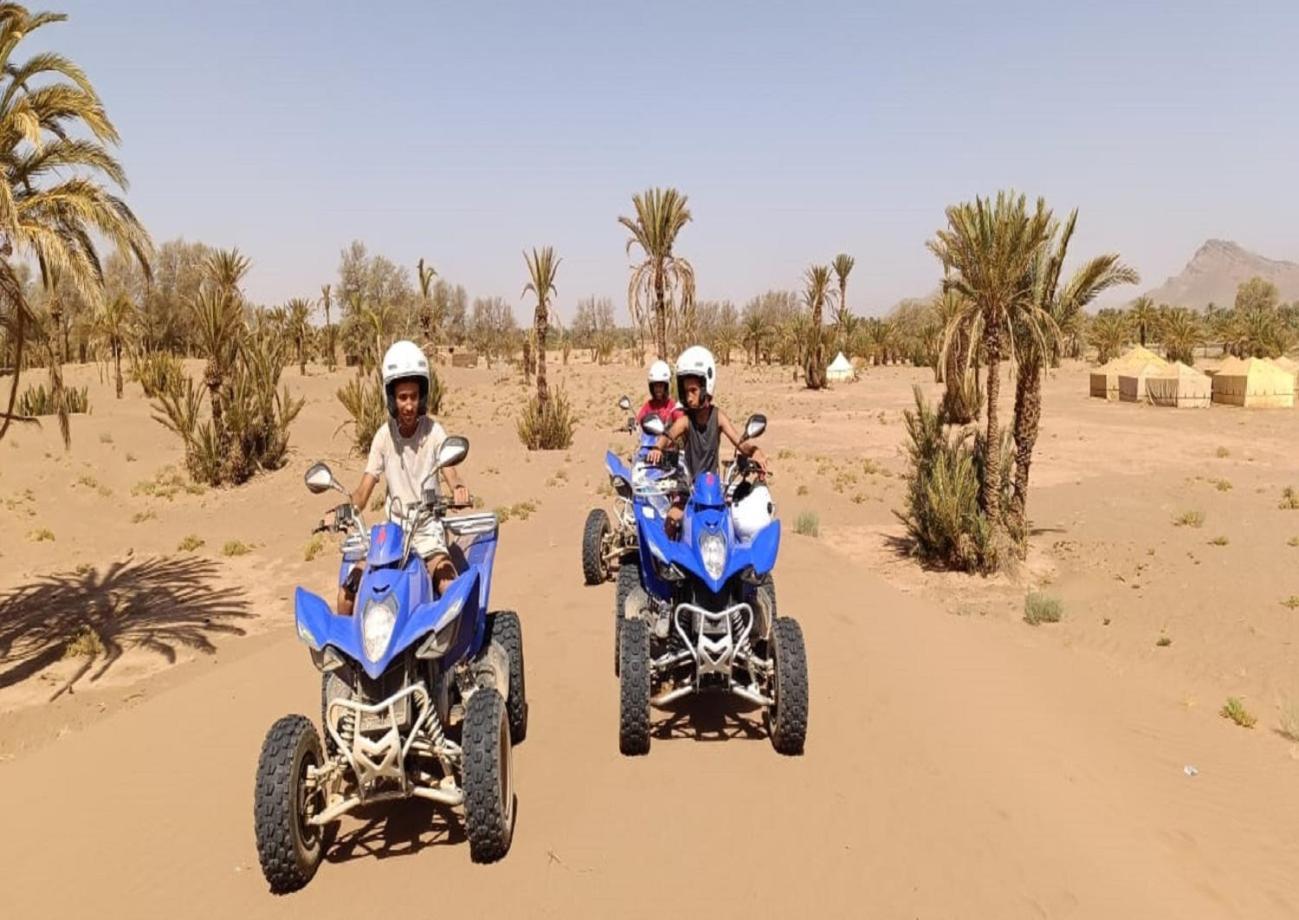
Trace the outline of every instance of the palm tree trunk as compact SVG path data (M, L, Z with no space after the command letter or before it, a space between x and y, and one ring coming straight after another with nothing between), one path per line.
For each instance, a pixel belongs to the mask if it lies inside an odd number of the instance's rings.
M1016 542L1021 558L1026 553L1027 531L1026 506L1031 462L1040 423L1042 370L1040 363L1036 358L1030 358L1020 368L1017 380L1013 436L1015 445L1015 471L1009 518L1012 536Z
M123 396L123 379L121 371L121 348L120 344L115 343L112 347L115 369L115 380L116 398L120 400Z
M667 361L666 317L666 306L662 275L661 270L655 273L655 329L656 345L659 359Z
M536 312L534 322L534 335L537 345L537 396L539 403L544 404L549 398L547 378L546 358L547 322L547 312L544 306L539 303Z
M998 409L1000 385L999 367L1000 359L1000 331L994 324L988 323L985 333L985 348L987 355L987 417L985 437L985 473L979 498L980 506L995 532L1000 526L1001 471L1000 466L1000 435Z

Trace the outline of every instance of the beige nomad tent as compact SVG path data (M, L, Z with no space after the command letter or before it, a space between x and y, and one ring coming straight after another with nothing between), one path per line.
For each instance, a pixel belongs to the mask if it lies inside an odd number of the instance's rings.
M1179 361L1172 364L1166 369L1146 376L1144 383L1146 398L1152 405L1179 408L1208 408L1211 402L1212 386L1209 376Z
M1147 382L1150 377L1168 372L1170 365L1161 361L1160 363L1150 362L1135 364L1128 370L1119 374L1118 380L1119 400L1126 402L1148 403Z
M854 367L845 357L843 353L839 352L835 359L827 368L827 380L831 382L837 382L852 381L855 377Z
M1098 398L1113 400L1119 398L1119 375L1137 375L1145 365L1152 364L1159 368L1167 367L1167 363L1156 354L1141 346L1136 346L1126 353L1095 369L1090 372L1090 396Z
M1229 358L1222 365L1212 379L1212 399L1214 403L1257 408L1293 408L1295 378L1280 367L1264 359L1252 358L1245 359Z

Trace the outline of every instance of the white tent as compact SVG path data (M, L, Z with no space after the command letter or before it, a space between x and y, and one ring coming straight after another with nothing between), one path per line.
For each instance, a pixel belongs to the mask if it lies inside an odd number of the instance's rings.
M1212 388L1209 376L1179 361L1174 363L1166 370L1147 375L1145 379L1145 391L1147 399L1152 405L1179 408L1206 408L1210 407Z
M833 382L851 381L855 379L855 373L853 365L847 360L842 352L839 352L835 359L827 368L827 380Z
M1219 369L1212 379L1212 398L1215 403L1257 408L1289 408L1294 406L1295 377L1280 367L1264 359L1252 358L1245 359L1229 358Z
M1147 364L1153 364L1159 367L1167 367L1167 362L1156 354L1141 346L1135 346L1125 354L1112 360L1090 372L1089 391L1092 397L1113 400L1119 398L1119 376L1123 374L1135 375Z

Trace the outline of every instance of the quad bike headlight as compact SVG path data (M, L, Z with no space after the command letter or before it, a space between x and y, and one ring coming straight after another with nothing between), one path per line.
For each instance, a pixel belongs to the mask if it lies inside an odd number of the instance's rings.
M396 602L391 594L379 601L372 600L367 604L362 617L363 646L366 656L375 663L381 658L391 639L397 617Z
M727 558L726 540L722 534L714 531L704 532L700 539L699 547L704 567L709 576L715 581L721 578L726 566Z

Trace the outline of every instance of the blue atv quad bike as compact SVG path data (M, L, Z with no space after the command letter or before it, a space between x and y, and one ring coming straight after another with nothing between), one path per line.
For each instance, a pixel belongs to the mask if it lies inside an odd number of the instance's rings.
M581 557L584 583L589 586L598 585L616 578L624 563L634 560L637 552L637 537L635 519L632 507L631 473L628 467L615 452L607 451L605 465L615 492L615 512L612 517L604 508L591 508L584 524ZM629 416L624 426L615 430L634 433L639 439L630 460L635 465L653 444L653 437L639 431L634 418ZM622 396L617 406L625 412L631 409L630 397Z
M344 814L367 803L418 798L462 809L471 858L477 863L501 859L511 846L514 817L512 746L525 738L528 717L520 620L514 612L487 612L498 525L494 514L446 515L457 507L438 494L437 471L461 462L469 452L466 439L452 436L442 445L418 506L402 508L396 499L389 504L390 521L367 530L350 502L336 508L332 525L317 527L345 533L339 585L364 561L353 616L336 614L325 600L298 587L295 596L296 629L321 673L323 739L308 717L293 714L276 721L265 738L258 763L255 792L255 832L261 867L272 891L283 894L309 883ZM448 550L460 576L437 598L423 561L411 550L414 533L426 526L445 526ZM346 493L323 463L309 468L304 480L314 494L333 489Z
M761 708L770 740L778 753L794 755L803 753L808 715L808 681L802 630L792 617L778 617L772 573L779 547L780 525L759 469L738 453L723 476L702 472L689 485L679 537L672 540L663 526L668 502L658 500L670 486L662 480L637 482L634 504L639 540L638 560L622 569L635 572L637 582L629 586L615 622L620 688L619 749L628 756L649 753L652 711L698 693L730 694ZM766 418L755 414L746 424L744 440L756 439L766 428ZM662 420L652 416L643 423L647 434L662 434ZM678 491L685 493L688 481L678 481Z

